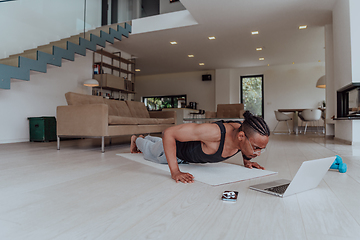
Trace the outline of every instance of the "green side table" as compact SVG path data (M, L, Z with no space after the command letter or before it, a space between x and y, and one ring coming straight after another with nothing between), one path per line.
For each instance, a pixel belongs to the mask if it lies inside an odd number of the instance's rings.
M44 117L30 117L28 118L29 122L30 140L30 142L40 141L41 142L45 142L54 141L57 139L56 130L56 118L54 117L48 117L42 116Z

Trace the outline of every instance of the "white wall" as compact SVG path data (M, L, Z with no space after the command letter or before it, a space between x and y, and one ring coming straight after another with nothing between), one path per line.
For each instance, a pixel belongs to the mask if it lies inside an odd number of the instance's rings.
M264 111L265 119L272 131L277 122L274 114L274 110L288 108L317 108L319 103L325 100L325 89L316 88L316 83L319 77L325 75L325 63L317 63L295 64L276 66L270 66L246 68L228 69L216 70L216 74L220 74L221 78L216 75L216 86L221 88L216 90L216 99L223 99L216 103L226 103L224 99L229 99L228 103L235 103L240 101L240 76L255 75L264 74ZM285 123L280 123L276 131L285 131L287 127ZM230 81L228 82L227 76L230 77Z
M352 121L353 127L352 129L353 133L352 131L353 136L353 140L352 144L359 146L360 146L360 133L359 135L360 129L360 122L359 120L357 121ZM360 150L359 148L358 151Z
M176 95L187 94L187 105L190 102L198 102L198 109L201 109L209 111L215 111L215 71L198 71L196 72L191 72L168 74L151 75L147 76L142 76L136 77L135 92L136 90L135 100L140 102L141 97L148 96L171 95ZM212 81L202 81L202 74L212 74Z
M351 57L350 20L349 16L350 12L349 5L349 0L341 0L336 3L333 10L333 36L334 58L334 67L335 91L351 83L352 82L351 61Z
M352 82L360 82L360 28L360 17L359 13L360 7L360 1L358 0L350 0L350 6L349 4L350 14L350 21L351 43L351 56L352 78Z
M335 138L341 140L342 140L349 144L352 144L353 140L352 136L353 136L352 121L350 120L338 120L336 121L335 132Z
M240 95L240 76L251 75L264 74L265 119L272 130L277 122L273 111L282 108L317 108L319 102L325 100L325 89L316 88L316 82L318 78L325 74L325 68L324 63L317 63L300 64L264 67L229 69L218 69L212 72L196 72L169 74L142 76L136 78L136 100L140 100L140 96L146 96L188 94L188 101L194 101L199 102L199 108L210 111L215 111L217 104L224 103L238 103ZM213 81L209 82L201 82L201 74L211 73L213 77ZM277 131L286 131L286 124L279 124Z
M91 94L91 89L82 85L84 80L91 78L92 74L92 56L91 52L87 52L87 57L76 57L74 62L68 61L64 61L62 67L48 67L48 73L43 73L31 72L30 81L24 81L16 80L11 82L11 90L6 90L0 89L0 107L1 111L0 126L0 143L22 142L29 140L29 134L28 117L52 116L56 116L56 107L60 105L67 105L64 94L69 91Z
M10 55L20 53L27 49L35 48L41 45L83 32L84 24L84 1L62 0L16 0L18 1L4 2L0 3L0 29L1 35L0 58L5 58ZM92 29L101 25L101 0L87 0L86 30Z
M217 69L215 72L215 98L215 107L219 104L223 104L232 103L230 100L230 96L229 92L230 86L230 78L231 80L230 73L231 73L230 69Z

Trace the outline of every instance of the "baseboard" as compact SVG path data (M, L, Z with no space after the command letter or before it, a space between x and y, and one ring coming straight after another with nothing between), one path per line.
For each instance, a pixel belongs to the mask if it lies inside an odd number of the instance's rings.
M29 142L29 138L20 138L18 139L8 139L2 140L1 139L0 144L2 144L16 143Z
M344 143L348 145L353 145L353 142L348 140L341 139L336 137L334 137L334 140L338 141L342 143Z
M335 135L325 135L325 138L328 139L334 139L335 137Z

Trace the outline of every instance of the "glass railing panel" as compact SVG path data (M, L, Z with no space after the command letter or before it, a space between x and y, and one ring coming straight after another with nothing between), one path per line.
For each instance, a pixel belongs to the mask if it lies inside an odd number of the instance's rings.
M180 1L172 0L108 0L108 6L107 17L108 20L107 23L118 23L128 21L135 19L141 18L178 11L185 10L185 8Z
M152 16L175 11L180 11L185 9L180 1L172 0L76 0L11 0L13 1L0 0L0 22L5 24L0 24L0 29L2 37L0 41L0 59L9 57L10 55L19 54L26 50L34 49L40 46L91 30L101 26L116 23L120 23L140 18Z
M0 1L0 22L4 24L0 25L1 38L0 43L0 59L8 57L9 55L21 53L25 50L31 49L81 33L92 29L101 26L101 1L95 0L74 1L72 0L17 0L13 1Z
M180 1L176 0L160 0L160 14L162 14L179 11L186 10L186 9L182 4Z

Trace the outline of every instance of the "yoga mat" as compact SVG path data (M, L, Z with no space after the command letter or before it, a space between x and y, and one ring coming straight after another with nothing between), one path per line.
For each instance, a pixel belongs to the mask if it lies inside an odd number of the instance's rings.
M266 176L277 174L277 172L267 171L269 170L252 169L246 168L242 166L226 163L219 162L221 163L195 164L179 164L179 167L182 172L189 172L195 177L195 181L200 181L200 182L214 186L243 181ZM162 164L154 163L144 159L141 153L137 154L125 153L123 154L117 154L117 155L133 161L153 167L162 170L169 172L170 177L170 172L169 168L167 164Z

